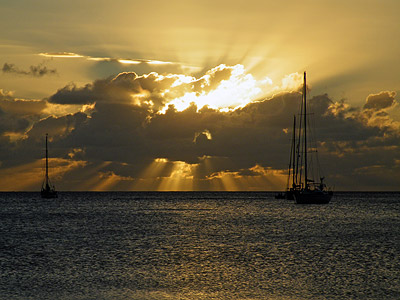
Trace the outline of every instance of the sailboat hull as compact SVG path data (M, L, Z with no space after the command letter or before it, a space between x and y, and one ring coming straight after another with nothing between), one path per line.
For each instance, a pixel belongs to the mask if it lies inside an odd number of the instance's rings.
M294 193L294 197L296 201L297 204L327 204L329 203L331 199L333 194L329 192L312 190L313 191L302 191L296 192Z
M57 191L51 190L42 190L41 193L41 197L44 198L50 199L53 198L57 198L58 196Z
M296 199L294 197L294 191L292 190L288 191L286 193L286 199L288 200L292 200Z

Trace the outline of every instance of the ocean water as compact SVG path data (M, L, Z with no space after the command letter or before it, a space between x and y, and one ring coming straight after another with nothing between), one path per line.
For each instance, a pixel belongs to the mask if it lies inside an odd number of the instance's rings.
M337 193L329 205L296 205L291 201L274 199L274 193L240 192L192 192L172 193L128 192L104 193L66 192L60 194L58 199L41 199L39 193L0 193L0 299L217 299L400 299L400 193Z

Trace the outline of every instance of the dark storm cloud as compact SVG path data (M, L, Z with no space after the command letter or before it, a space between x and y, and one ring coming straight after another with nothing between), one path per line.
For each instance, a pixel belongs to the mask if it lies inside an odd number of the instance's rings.
M44 135L47 133L56 139L61 139L68 135L77 127L81 126L87 119L87 115L83 113L79 112L78 113L66 115L61 117L50 116L46 118L42 119L34 124L31 129L27 132L27 136L31 139L36 140L42 140Z
M25 141L24 139L27 138L27 134L33 126L35 126L40 122L45 110L47 107L47 103L42 100L36 100L18 99L14 97L12 93L0 89L0 142L0 159L2 168L13 167L32 162L39 154L38 150L42 148L36 144L34 140Z
M49 133L52 138L53 155L64 159L85 161L83 169L65 175L65 179L86 174L102 174L102 179L119 179L128 184L140 178L168 177L174 168L174 162L183 162L197 167L193 179L205 181L226 171L241 176L255 177L261 176L263 168L274 170L286 170L289 157L293 116L297 114L301 99L300 92L287 92L254 102L233 111L225 112L205 106L200 108L193 104L183 111L178 111L172 104L161 114L160 109L171 100L204 87L208 89L229 78L233 70L227 67L215 70L204 77L177 85L178 76L162 76L156 73L140 76L132 72L124 72L113 78L95 81L82 87L69 85L59 90L49 98L49 102L59 104L94 104L90 115L83 111L63 116L49 116L35 120L14 116L22 124L12 123L11 117L5 118L10 130L25 132L26 138L15 145L12 157L2 154L2 160L8 160L7 165L18 164L18 157L23 157L24 162L40 158L42 153L44 133ZM398 177L389 178L384 176L377 179L372 176L375 169L380 175L386 167L388 174L398 173L400 136L398 124L385 113L384 109L396 106L393 92L383 92L368 97L365 106L360 109L351 107L344 101L335 101L325 94L313 97L309 102L315 121L321 164L328 173L328 179L335 182L337 187L349 188L353 185L367 187L372 184L386 186L395 186ZM144 171L158 159L166 160L155 174ZM4 101L12 101L16 111L22 115L24 110L10 95L3 93ZM38 113L44 108L27 108ZM8 115L12 115L12 109L8 108ZM46 105L44 100L39 105ZM356 183L358 177L362 182Z
M88 104L94 102L93 95L93 90L92 85L89 84L82 88L77 88L75 84L72 83L60 89L53 95L48 99L50 103L63 104Z
M156 73L151 73L144 76L139 76L133 72L124 72L113 78L112 77L102 80L97 80L80 88L76 87L74 84L70 84L60 89L53 95L49 98L49 102L60 104L74 104L104 103L123 103L141 105L149 106L145 102L151 100L156 110L160 109L168 100L163 93L178 78L160 76Z
M205 107L199 110L194 104L184 111L179 112L172 106L163 114L150 114L145 106L135 106L129 103L118 103L110 98L110 103L102 102L96 104L96 111L83 127L76 128L68 139L75 140L74 148L84 144L91 159L99 160L111 160L135 165L144 161L148 163L159 157L166 158L172 161L184 161L191 164L201 162L201 157L226 158L209 168L209 172L230 171L244 173L256 164L284 170L288 156L292 118L297 112L301 95L295 92L281 94L269 99L248 105L232 112L223 112ZM339 166L344 163L343 169L351 172L356 160L349 162L345 157L364 152L372 146L378 138L382 146L394 146L398 141L398 135L385 136L388 132L381 128L367 125L357 115L335 114L331 111L333 102L327 95L322 95L309 100L315 115L317 115L318 137L321 143L321 156L331 163L332 158L338 159L334 165ZM122 74L116 79L118 86L133 91L132 82L138 78L129 74ZM210 136L210 140L204 133L206 129ZM288 133L283 132L285 128L289 128ZM141 174L130 174L137 177ZM148 90L154 90L147 85Z
M23 70L20 69L13 64L5 63L4 64L2 69L3 73L12 73L20 75L25 75L37 77L42 77L45 75L52 75L57 74L57 70L55 69L49 69L42 63L36 66L33 66L33 65L29 67L29 71Z
M23 134L32 124L36 122L40 119L40 115L46 107L45 101L39 100L30 100L16 99L11 93L3 91L4 90L0 89L0 133L10 132L13 133L19 133Z
M0 108L0 133L11 132L18 133L22 133L28 128L30 124L29 120L28 120L24 118L20 118L16 119L9 116L2 110Z

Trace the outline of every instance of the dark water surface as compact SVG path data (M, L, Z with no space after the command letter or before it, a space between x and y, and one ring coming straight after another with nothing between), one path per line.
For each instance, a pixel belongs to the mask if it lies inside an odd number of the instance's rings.
M314 205L302 206L286 200L275 200L272 193L218 193L206 192L170 193L103 193L65 192L57 199L41 199L38 193L0 193L0 299L400 299L400 193L337 193L329 205Z

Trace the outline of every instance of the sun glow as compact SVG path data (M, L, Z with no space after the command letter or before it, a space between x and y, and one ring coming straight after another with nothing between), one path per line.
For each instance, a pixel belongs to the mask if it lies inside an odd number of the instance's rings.
M200 85L199 89L194 88L190 91L186 92L183 96L175 98L167 103L160 113L165 113L169 105L174 105L178 111L182 111L186 109L193 103L200 109L205 106L215 109L225 111L233 110L244 106L251 102L256 100L264 95L268 87L271 87L272 83L271 79L267 78L260 80L256 80L251 74L247 74L243 66L238 64L232 67L221 65L211 70L205 75L199 79L188 76L180 76L171 87L175 88L185 84ZM226 79L218 80L219 74L227 70L231 71L230 76Z
M70 52L57 52L55 53L39 53L40 56L48 57L53 58L80 58L85 56L78 54Z
M126 59L118 59L118 62L124 64L138 64L142 63L141 61Z

